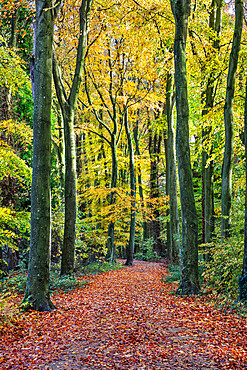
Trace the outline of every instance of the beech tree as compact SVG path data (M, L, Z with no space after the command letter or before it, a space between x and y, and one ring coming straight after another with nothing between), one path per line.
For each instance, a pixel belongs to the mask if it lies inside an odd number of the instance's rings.
M51 232L50 179L51 161L51 105L52 83L52 47L54 31L54 22L59 4L58 0L55 5L53 0L36 0L36 37L35 52L34 75L34 104L33 127L33 169L31 199L31 234L29 258L27 283L23 306L26 309L30 308L40 311L50 311L55 308L50 299L49 290L49 283Z
M214 162L211 157L213 152L212 143L209 148L204 148L202 155L202 189L203 193L202 200L202 215L203 219L202 230L202 243L211 243L214 230L214 198L213 194L214 170ZM211 6L209 16L209 28L213 33L214 37L210 40L213 48L212 56L210 60L218 57L220 50L220 37L222 18L222 0L217 1L213 0ZM206 85L205 89L202 94L202 98L204 105L202 112L202 117L207 117L207 115L214 106L215 102L216 88L216 84L218 71L217 68L211 68L209 76L207 76ZM209 126L207 118L206 119L206 128L203 128L202 134L203 142L208 140L208 138L212 130L212 125Z
M166 176L168 188L169 201L170 209L169 207L170 220L168 225L170 233L170 238L167 238L170 245L168 251L170 252L171 264L179 265L179 220L177 202L177 185L176 164L175 141L175 132L173 115L173 111L175 100L173 85L174 85L174 77L171 72L167 74L166 99L167 125L168 143Z
M244 14L243 9L243 0L235 0L235 26L230 57L229 62L229 66L227 80L227 85L224 111L225 133L225 143L224 158L222 172L222 187L221 210L222 214L221 225L221 234L222 238L226 238L229 236L231 224L231 217L230 217L232 198L232 177L233 155L233 144L234 140L233 123L233 104L235 88L235 82L238 59L241 43L241 39L243 24L243 18Z
M179 286L177 290L178 294L198 294L199 290L198 273L198 222L194 196L192 174L190 158L189 137L189 110L187 92L186 52L186 46L188 19L190 12L191 4L190 0L170 0L175 21L175 37L174 48L175 70L176 101L177 117L176 145L178 166L182 220L181 263L181 276Z
M134 156L134 152L132 140L132 136L130 132L128 116L128 110L127 108L124 117L124 122L127 139L128 143L129 155L130 179L131 197L131 206L130 210L131 214L130 219L130 232L128 244L126 250L127 259L125 265L133 265L133 261L135 241L135 230L136 224L135 220L136 216L135 208L136 188L135 179Z
M241 276L239 278L239 290L240 292L239 297L240 301L242 301L246 302L247 300L247 187L245 184L245 218L244 239L244 252L242 270ZM244 123L244 135L245 155L245 160L246 162L247 160L247 78L246 81L245 102ZM247 166L245 161L245 173L246 183L247 185Z
M87 44L88 28L90 12L93 0L82 0L79 13L80 17L80 34L77 49L76 65L72 85L68 95L67 96L65 87L60 73L55 51L53 57L53 73L55 86L58 100L62 113L64 128L65 152L65 212L64 233L62 253L61 271L61 275L71 274L74 269L74 264L76 229L77 199L76 201L76 152L74 128L74 120L75 112L82 76L85 52Z

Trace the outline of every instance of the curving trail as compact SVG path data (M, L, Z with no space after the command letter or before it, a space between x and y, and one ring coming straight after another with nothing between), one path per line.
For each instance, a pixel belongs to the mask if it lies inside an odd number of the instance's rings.
M84 288L65 294L57 295L52 299L59 309L51 313L28 313L8 332L3 330L0 346L0 369L134 369L247 369L247 319L240 319L232 315L227 316L216 310L203 298L183 298L170 294L175 286L164 282L164 278L167 274L165 266L160 263L135 262L135 266L90 277L90 283Z

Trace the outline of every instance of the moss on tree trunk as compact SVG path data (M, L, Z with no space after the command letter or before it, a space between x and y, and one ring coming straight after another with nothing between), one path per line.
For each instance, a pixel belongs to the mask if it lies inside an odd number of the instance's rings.
M54 23L54 14L53 1L49 0L36 0L36 41L35 54L34 77L34 105L33 128L33 167L31 201L31 235L29 259L27 285L23 305L25 309L29 308L41 311L51 311L54 307L49 296L49 280L51 233L50 181L51 159L51 102L52 70L52 50Z
M174 47L175 69L176 102L177 114L177 130L176 143L181 204L182 220L181 265L181 277L177 293L183 295L198 294L199 290L198 273L198 223L194 197L189 142L189 110L187 92L186 52L186 45L188 18L190 13L190 0L172 0L171 3L175 21L175 38Z

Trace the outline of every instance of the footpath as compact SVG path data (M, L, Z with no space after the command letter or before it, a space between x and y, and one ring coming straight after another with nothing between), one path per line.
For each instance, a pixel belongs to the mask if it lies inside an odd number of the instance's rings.
M247 319L229 315L224 315L210 304L205 297L179 297L172 293L177 285L165 282L167 271L164 264L134 261L134 266L89 277L89 283L83 288L54 296L52 300L58 309L51 313L28 313L9 331L2 335L0 345L0 369L54 369L92 369L145 370L178 369L247 369Z

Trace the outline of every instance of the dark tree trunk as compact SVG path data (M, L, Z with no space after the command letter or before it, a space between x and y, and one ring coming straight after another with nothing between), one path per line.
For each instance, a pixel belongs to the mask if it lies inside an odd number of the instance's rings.
M66 113L68 113L64 115L64 126L65 148L65 208L64 231L62 254L61 269L61 275L65 275L73 273L74 269L75 253L76 224L77 207L76 190L76 150L75 145L74 122L74 109L70 109L67 105Z
M31 202L31 237L29 259L27 285L23 305L25 309L29 308L41 311L50 311L55 308L50 299L49 290L50 247L51 223L50 188L51 145L51 115L52 71L52 48L54 28L54 12L53 1L49 0L36 0L36 42L35 55L34 78L34 101L33 134L34 139L33 146L33 168Z
M243 264L242 273L240 277L239 278L239 290L240 294L239 297L240 301L246 302L247 300L247 185L246 185L245 192L245 221L244 242L244 251ZM247 184L247 131L247 80L246 78L246 82L245 103L244 124L244 134L245 154L245 170L246 184Z
M159 257L163 250L163 242L161 238L160 212L158 206L153 206L152 199L156 200L159 196L159 158L161 146L162 136L152 129L150 124L149 131L149 152L151 164L150 171L150 196L151 200L150 205L152 212L153 219L150 221L148 226L149 230L149 237L152 238L153 244L153 249Z
M60 194L62 202L63 202L64 198L65 176L65 161L64 140L64 129L62 113L61 112L60 107L57 107L57 116L58 134L57 141L53 140L53 144L57 155L58 161L59 170L60 190Z
M243 0L235 0L235 26L232 45L232 48L230 56L228 73L226 94L224 110L225 132L225 145L223 166L222 173L222 189L221 210L222 214L221 225L221 235L222 239L227 238L230 234L231 222L230 211L231 213L232 190L232 176L233 154L233 142L234 138L233 129L233 103L235 87L235 80L239 54L241 43L241 39L243 24Z
M141 200L141 206L143 210L142 214L143 214L142 226L143 230L143 235L142 237L144 243L148 238L148 229L147 222L145 218L144 204L143 185L142 181L141 168L140 164L138 162L137 167L137 178L139 195ZM135 143L135 152L137 156L140 156L141 155L139 147L139 140L138 136L139 126L139 119L136 121L136 125L134 126L133 135ZM139 110L138 112L138 117L139 115Z
M82 147L83 133L80 133L76 135L76 166L77 178L81 177L83 164L82 155Z
M182 235L181 258L181 277L177 293L183 295L198 294L199 290L198 271L198 223L194 196L190 156L189 139L189 110L187 92L186 52L186 45L188 18L190 13L190 0L173 0L171 3L175 21L175 30L176 28L174 48L175 68L176 102L177 114L177 127L176 144L178 167L182 220Z
M11 17L11 32L10 39L9 43L10 47L15 48L17 47L17 26L19 14L19 7L17 7Z
M175 141L175 135L173 115L173 111L175 99L173 85L173 76L169 73L167 77L166 107L167 111L168 134L167 167L167 180L169 200L170 210L169 208L170 219L169 226L170 236L169 240L170 244L170 248L171 264L179 265L179 220L177 202L177 185L176 164Z
M56 91L63 117L64 126L65 148L65 213L64 234L62 254L61 275L65 275L73 273L74 269L75 251L76 227L77 204L76 193L76 151L74 127L74 116L81 82L84 63L85 52L87 43L88 27L90 15L90 12L93 0L82 0L80 10L80 33L77 52L76 66L72 86L68 97L66 96L64 87L57 62L55 52L53 56L53 74Z
M112 160L112 164L111 185L111 189L113 189L110 194L110 199L109 203L110 205L114 205L115 204L116 194L114 189L116 188L117 184L118 171L117 160L117 147L116 136L117 132L111 134L111 144ZM114 221L110 221L108 228L107 249L107 254L106 259L110 261L112 263L114 263L116 258L115 255L114 231L115 227L115 223ZM115 125L116 129L117 125Z
M128 110L126 110L125 117L124 116L125 129L128 143L129 153L130 178L131 198L131 208L130 210L131 214L130 227L130 231L128 245L126 249L127 260L126 261L125 265L133 265L134 248L135 242L135 223L136 219L135 206L136 188L135 181L134 157L134 153L131 134L130 132L128 118Z
M0 247L0 279L2 279L6 274L6 264L3 258L3 251L1 245Z
M202 138L204 146L204 149L202 153L202 239L202 243L211 243L215 227L214 212L214 193L213 189L214 179L214 161L211 159L213 152L212 144L205 146L205 142L209 141L212 129L213 128L207 125L202 131ZM222 7L223 3L222 0L212 0L209 17L209 28L214 32L214 36L211 40L214 51L214 57L217 58L220 51L220 37L222 18ZM202 95L202 101L204 108L202 111L202 116L206 116L214 106L215 90L215 80L218 70L212 67L209 77L207 79L207 83L206 88ZM204 258L210 258L210 252L209 254L206 245L205 250Z

